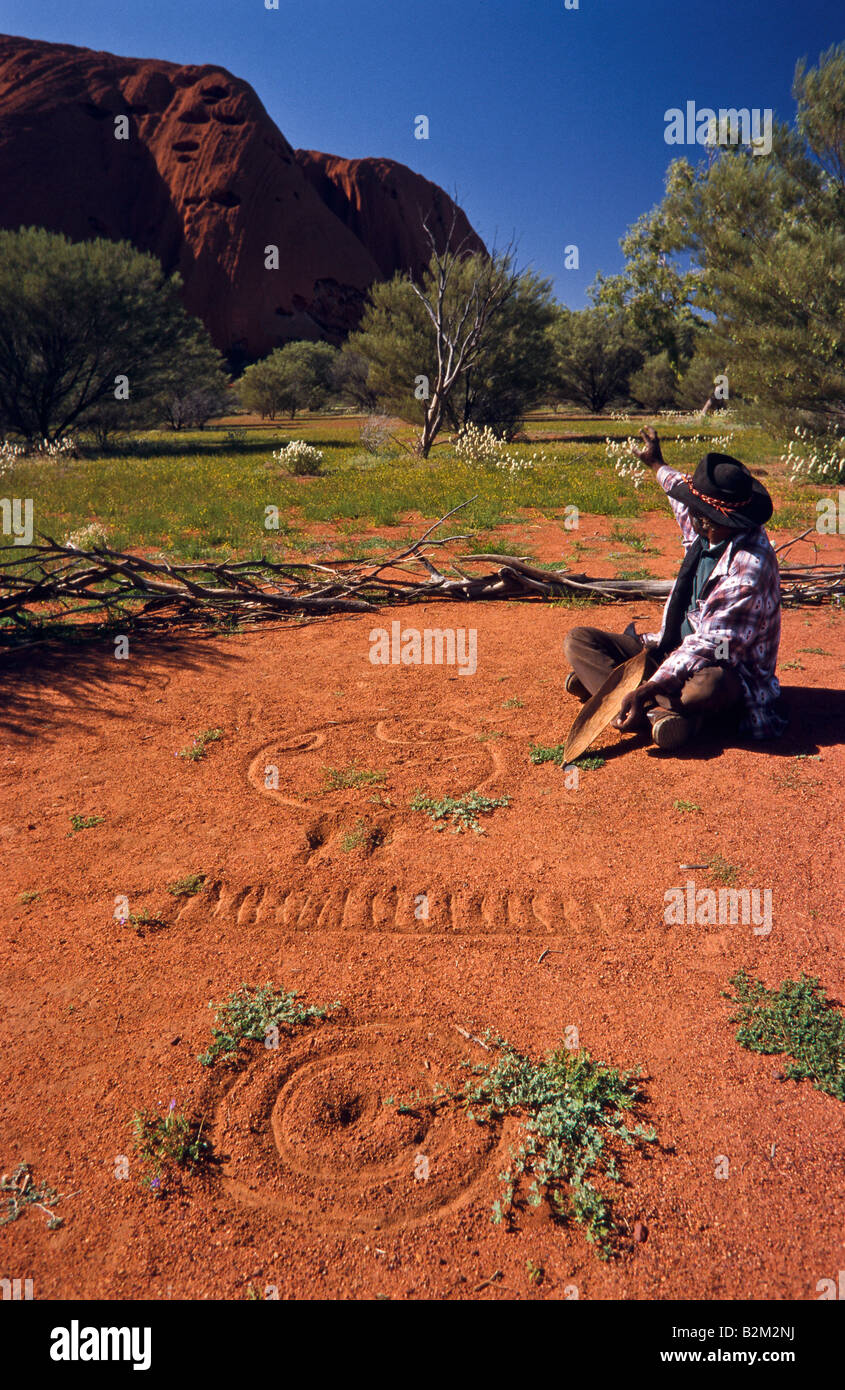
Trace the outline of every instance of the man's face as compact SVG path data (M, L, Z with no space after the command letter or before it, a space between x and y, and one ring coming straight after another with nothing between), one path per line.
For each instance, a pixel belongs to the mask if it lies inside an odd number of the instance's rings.
M691 523L695 533L709 544L715 544L729 537L732 533L731 528L719 525L703 515L691 512Z

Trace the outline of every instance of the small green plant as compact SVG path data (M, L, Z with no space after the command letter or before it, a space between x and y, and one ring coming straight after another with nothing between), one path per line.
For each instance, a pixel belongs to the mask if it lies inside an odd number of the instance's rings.
M772 777L776 787L781 790L799 790L803 794L808 792L813 793L815 789L824 784L820 779L804 776L805 769L799 766L788 767L784 774L773 773ZM798 764L809 761L821 761L821 755L798 754L793 757L792 762Z
M526 1272L529 1283L536 1287L540 1285L543 1281L545 1273L543 1266L537 1265L529 1258L526 1262Z
M40 899L41 893L37 890L27 890L19 894L18 900L20 903L25 905Z
M708 868L711 875L726 885L733 885L736 881L738 870L738 866L732 865L721 856L716 856L709 861Z
M564 763L564 744L546 747L531 744L529 754L529 759L532 764L541 764L550 762L562 767Z
M130 926L135 930L136 934L142 937L149 933L165 929L169 926L168 922L162 918L154 917L145 910L138 914L130 913L124 918L119 919L119 925L124 926Z
M326 1006L304 1006L297 1002L299 996L294 992L276 988L268 981L262 987L252 988L244 984L221 1005L209 1004L209 1008L217 1008L217 1014L212 1031L212 1044L198 1059L203 1066L211 1066L219 1055L236 1053L243 1040L266 1041L274 1029L289 1029L309 1024L313 1019L324 1018L330 1010Z
M372 825L364 819L359 819L353 830L342 835L340 842L340 847L343 852L350 852L355 849L363 846L369 854L384 842L384 832L380 827Z
M625 1112L634 1111L641 1099L636 1072L627 1073L592 1059L589 1053L559 1048L538 1065L501 1039L494 1039L500 1058L491 1064L471 1066L474 1079L458 1092L439 1090L435 1104L445 1098L462 1104L469 1119L480 1124L500 1124L507 1116L521 1120L523 1136L519 1147L510 1149L510 1166L499 1176L504 1186L503 1196L493 1204L492 1219L497 1224L513 1217L518 1188L524 1180L530 1180L527 1196L529 1206L539 1206L545 1196L554 1215L561 1220L575 1219L603 1259L611 1255L618 1233L613 1216L612 1203L595 1182L622 1182L615 1149L656 1142L655 1130L625 1123Z
M524 708L524 702L520 699L516 697L512 697L502 702L502 708L507 709Z
M673 803L673 808L682 812L700 812L702 809L699 804L693 802L680 799L676 799Z
M458 798L446 796L437 801L419 790L414 796L410 804L411 809L423 812L436 822L449 818L456 833L471 829L476 834L485 833L478 820L478 815L491 813L496 808L509 806L510 798L506 796L498 799L490 798L473 791Z
M225 732L220 728L209 728L194 737L191 747L180 750L178 756L194 762L204 759L206 755L207 745L222 740Z
M792 1059L784 1069L786 1077L797 1080L810 1079L816 1089L845 1102L845 1013L828 999L817 978L802 974L797 980L786 980L775 990L768 990L759 979L750 978L743 968L729 979L736 992L723 991L723 995L740 1008L729 1020L740 1024L736 1037L742 1047L764 1054L782 1054Z
M638 533L630 529L623 528L618 525L613 525L609 536L612 541L624 544L641 553L655 553L653 548L649 547L646 539L638 535Z
M597 770L605 765L606 759L598 755L586 755L569 764L565 763L564 756L564 745L558 745L547 747L539 745L530 745L529 757L531 764L540 764L551 762L561 767L576 767L582 770Z
M89 816L87 817L76 814L70 816L71 829L68 833L68 837L82 830L94 827L104 822L104 816Z
M202 1137L203 1123L176 1111L176 1100L172 1099L164 1115L144 1110L135 1111L132 1122L136 1152L150 1170L143 1178L143 1183L154 1195L163 1195L165 1178L177 1169L193 1173L209 1156L209 1144Z
M16 1221L29 1206L38 1207L47 1217L47 1230L57 1230L63 1223L63 1219L55 1214L54 1209L62 1197L46 1183L33 1183L30 1167L23 1161L15 1169L10 1178L5 1172L0 1179L0 1191L6 1198L6 1212L0 1215L0 1227Z
M358 768L353 762L349 767L343 768L325 767L323 784L321 791L325 792L370 786L382 785L386 779L386 774L382 771L372 771Z
M196 873L167 885L167 891L176 896L191 896L201 892L206 882L206 874Z

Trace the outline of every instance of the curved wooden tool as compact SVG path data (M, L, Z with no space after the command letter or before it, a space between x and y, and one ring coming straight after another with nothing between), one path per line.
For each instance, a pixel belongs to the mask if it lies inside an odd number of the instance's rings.
M625 696L634 690L641 684L649 659L649 651L644 649L614 669L602 687L583 706L571 728L566 740L564 751L564 762L570 763L579 757L608 725L618 716Z

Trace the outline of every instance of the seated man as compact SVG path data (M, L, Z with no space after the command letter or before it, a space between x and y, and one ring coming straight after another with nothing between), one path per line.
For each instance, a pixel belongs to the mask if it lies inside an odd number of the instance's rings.
M631 628L621 635L578 626L565 638L564 651L572 669L564 688L584 701L601 688L613 669L645 646L651 651L647 681L627 696L615 725L623 731L650 730L655 745L672 752L697 735L705 719L738 715L739 729L761 739L781 734L786 722L774 710L780 691L775 669L780 637L780 586L777 559L763 526L774 510L769 494L742 463L724 454L707 453L691 478L666 466L655 429L641 430L644 447L635 451L643 463L655 469L658 482L666 491L682 534L686 554L665 608L661 633L638 636Z

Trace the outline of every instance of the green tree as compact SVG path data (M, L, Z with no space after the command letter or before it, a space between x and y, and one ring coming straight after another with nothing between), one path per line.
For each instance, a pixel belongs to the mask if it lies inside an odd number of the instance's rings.
M631 375L629 386L630 395L637 404L652 412L672 405L676 400L677 380L667 349L663 351L647 358L640 369Z
M682 409L701 412L707 409L717 409L730 404L729 386L722 378L730 379L723 354L707 332L702 332L698 337L694 354L677 382L676 391L676 402Z
M127 244L101 240L72 243L68 238L36 227L0 232L0 426L30 439L57 439L73 428L103 431L159 422L163 398L180 364L191 361L197 374L193 384L197 390L219 382L219 357L210 346L203 324L187 315L181 303L179 276L166 276L157 260Z
M281 359L281 349L277 349L265 358L248 366L236 385L236 394L246 410L272 420L281 415L294 416L301 403L301 397L292 372Z
M237 386L237 393L244 407L266 418L275 419L277 415L286 414L293 417L301 409L320 409L333 391L333 368L339 352L328 344L302 340L285 344L245 370Z
M369 363L367 386L380 406L420 426L419 452L425 457L443 425L458 429L467 422L491 426L500 435L511 436L528 408L543 398L548 388L554 355L546 332L554 317L550 283L527 271L515 272L506 257L490 259L479 255L445 258L434 255L420 287L401 276L374 286L358 332L350 336L346 349Z
M624 314L636 339L647 355L656 357L665 352L673 369L683 367L692 355L697 324L693 303L696 280L694 271L678 264L671 256L681 248L683 237L663 208L659 207L640 217L620 241L627 260L623 273L607 277L598 275L589 292L594 304L616 315Z
M824 52L814 70L797 64L793 92L797 102L795 129L775 125L770 155L762 156L736 145L715 146L699 168L682 159L669 166L664 201L650 217L656 240L655 255L662 255L684 289L694 312L711 325L710 336L717 354L726 365L731 398L739 394L762 416L794 423L796 414L815 427L845 430L845 335L842 328L845 305L845 44ZM623 276L630 300L639 273L633 257Z
M389 281L372 285L359 329L348 337L344 353L351 353L368 364L367 387L380 407L416 425L422 426L425 416L425 404L422 394L425 382L431 382L436 366L435 337L423 306L415 294L407 277L397 274Z
M633 340L629 324L623 312L614 313L602 307L592 307L580 311L560 310L550 332L555 352L555 390L557 398L586 406L592 413L600 413L613 401L628 394L630 375L642 364L644 354Z
M367 359L347 342L342 345L332 366L331 383L332 394L337 399L346 404L370 411L374 409L378 403L376 394L369 381L370 365Z
M224 414L230 406L227 378L221 358L208 339L198 336L194 342L187 344L177 360L168 363L167 379L159 397L158 406L164 421L175 431L185 428L201 428L211 417Z
M339 350L327 343L302 340L285 344L279 351L279 358L293 385L299 409L320 410L333 391L333 369Z
M511 438L529 410L547 397L554 379L555 354L549 331L556 317L551 283L526 270L519 276L512 296L490 322L482 338L476 363L464 373L450 403L450 418L456 429L467 423L491 427L500 437Z

